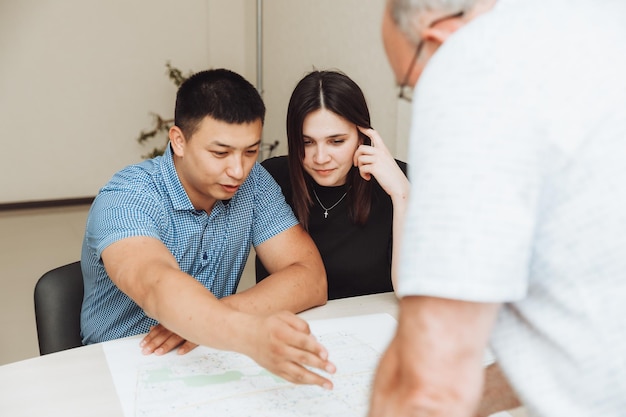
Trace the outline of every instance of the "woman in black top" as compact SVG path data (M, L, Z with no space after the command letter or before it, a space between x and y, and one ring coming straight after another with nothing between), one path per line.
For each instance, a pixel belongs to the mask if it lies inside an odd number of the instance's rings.
M328 299L392 291L393 263L392 249L397 246L401 222L407 201L409 185L406 175L406 164L393 158L377 132L371 128L368 108L362 90L348 76L336 71L314 71L305 76L294 89L289 103L287 118L288 155L265 160L262 164L280 185L287 201L303 226L310 234L317 245L325 265L328 279ZM257 283L269 274L257 259L256 265Z

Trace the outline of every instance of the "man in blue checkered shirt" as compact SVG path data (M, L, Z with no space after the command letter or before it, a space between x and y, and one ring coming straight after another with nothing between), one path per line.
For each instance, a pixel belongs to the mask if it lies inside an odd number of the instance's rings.
M121 170L101 189L92 206L88 217L81 261L85 285L85 293L81 319L83 343L94 343L148 332L140 344L145 354L163 354L175 348L183 354L199 344L246 354L274 373L290 381L332 387L329 380L307 369L312 366L333 373L335 367L327 359L327 352L310 333L308 325L293 313L326 303L327 296L326 274L320 255L312 240L298 223L273 179L257 162L266 107L256 89L239 75L223 69L198 72L182 84L177 94L174 125L169 132L170 142L164 155ZM235 293L252 244L272 276L246 291Z

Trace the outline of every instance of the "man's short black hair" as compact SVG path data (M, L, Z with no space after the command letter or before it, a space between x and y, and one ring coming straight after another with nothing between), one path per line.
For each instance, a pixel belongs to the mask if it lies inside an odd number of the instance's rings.
M201 122L206 116L231 124L239 124L250 123L260 119L263 124L265 115L265 106L260 95L254 86L237 73L226 69L213 69L196 73L187 79L180 87L177 93L175 112L175 125L179 127L188 140Z

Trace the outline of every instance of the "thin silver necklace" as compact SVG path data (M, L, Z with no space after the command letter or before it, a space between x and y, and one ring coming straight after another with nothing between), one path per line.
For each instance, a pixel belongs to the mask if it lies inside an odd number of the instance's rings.
M325 210L324 213L325 220L328 216L329 211L336 207L346 196L347 195L347 191L343 194L339 200L330 207L328 208L323 205L318 196L314 188L313 187L313 192L316 199L320 206Z

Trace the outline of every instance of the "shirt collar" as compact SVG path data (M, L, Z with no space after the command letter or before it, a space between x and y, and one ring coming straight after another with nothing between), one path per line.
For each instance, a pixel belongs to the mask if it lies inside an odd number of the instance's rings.
M173 153L169 142L161 159L161 169L163 176L166 190L171 201L172 205L175 210L195 210L179 178L173 162Z

